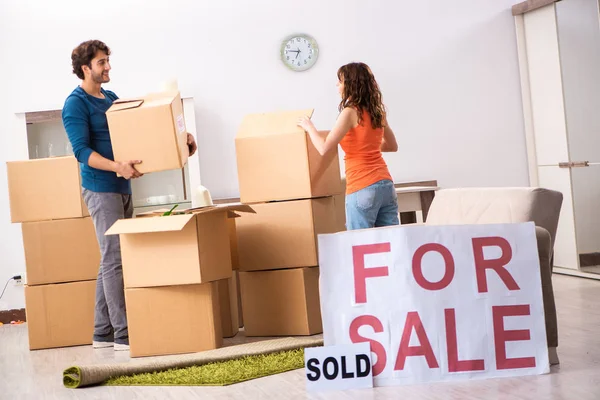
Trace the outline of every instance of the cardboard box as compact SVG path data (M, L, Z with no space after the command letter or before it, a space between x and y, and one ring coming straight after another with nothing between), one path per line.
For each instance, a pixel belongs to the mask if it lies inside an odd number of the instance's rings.
M240 272L240 279L244 320L245 336L287 336L312 335L322 333L322 327L318 285L319 271L318 267L286 270L251 272Z
M78 161L72 156L61 157L11 162L7 162L7 174L11 219L12 223L63 219L90 216L81 194L81 181Z
M238 293L238 280L237 275L235 272L230 279L217 281L217 285L219 294L220 311L221 315L222 333L223 337L226 338L234 337L239 331L240 326L239 319L239 313L238 304L239 300Z
M29 348L32 350L92 344L94 328L94 316L96 280L79 282L34 286L25 286L26 315L29 339Z
M228 224L230 243L230 247L232 267L233 270L239 270L239 259L237 239L236 218L228 218Z
M278 200L289 200L328 196L338 194L342 192L339 160L337 149L324 157L319 154L306 133L297 124L300 117L312 115L313 110L301 110L247 115L243 120L235 140L240 195L242 203L251 203Z
M325 198L256 204L252 206L256 214L247 215L237 221L238 245L240 265L240 271L254 271L286 268L309 267L318 265L317 240L317 234L334 233L345 230L343 221L339 221L337 209L338 205L333 197Z
M239 271L234 271L234 275L236 278L236 285L238 304L238 315L239 327L240 329L244 327L243 318L242 302L241 297L241 289L239 275Z
M179 92L165 92L152 94L138 98L117 100L106 112L115 161L142 160L141 164L135 166L140 173L146 173L183 168L187 162L189 151L187 145L187 133L183 111L183 107Z
M334 200L336 205L337 215L337 219L339 226L344 228L345 231L346 229L346 221L345 198L345 194L342 194L334 196Z
M90 280L96 279L100 264L100 251L93 223L91 217L37 222L22 223L22 230L27 276L27 282L29 286Z
M221 322L217 282L205 284L147 288L134 288L125 290L130 348L130 357L137 357L191 353L214 349L222 346Z
M236 205L221 205L194 210L190 210L183 214L167 216L150 216L119 220L107 231L106 235L120 234L120 239L125 288L166 286L204 283L231 278L232 274L231 258L227 220L230 211L254 212L250 206L238 204Z

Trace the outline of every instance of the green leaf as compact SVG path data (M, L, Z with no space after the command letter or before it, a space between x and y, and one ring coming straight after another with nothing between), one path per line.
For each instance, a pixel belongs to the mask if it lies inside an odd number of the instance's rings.
M174 205L169 211L168 211L164 213L163 212L163 216L168 216L172 215L173 211L176 207L178 207L179 204Z

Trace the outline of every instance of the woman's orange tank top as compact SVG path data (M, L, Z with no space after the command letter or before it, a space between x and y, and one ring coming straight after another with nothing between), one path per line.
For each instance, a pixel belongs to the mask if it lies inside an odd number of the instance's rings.
M363 110L361 122L355 127L349 130L340 143L342 148L345 153L346 194L350 194L355 192L382 180L392 180L387 166L382 156L381 147L384 132L383 128L372 129L370 114Z

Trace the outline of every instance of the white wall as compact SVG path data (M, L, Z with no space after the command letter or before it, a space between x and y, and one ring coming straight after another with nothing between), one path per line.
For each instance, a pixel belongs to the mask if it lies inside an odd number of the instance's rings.
M107 0L100 2L23 0L18 2L0 2L0 74L4 87L0 95L1 161L28 156L22 138L15 138L10 127L13 112L60 108L66 96L79 83L70 72L70 52L79 42L96 37L106 42L112 48L112 82L106 86L124 97L159 89L162 81L176 76L184 96L195 96L202 182L217 197L238 195L238 189L233 138L243 114L281 109L315 107L314 121L319 129L331 128L337 114L336 69L344 63L361 60L371 65L381 86L392 126L399 137L400 152L386 156L395 181L437 179L443 187L487 185L527 185L526 157L513 18L510 9L515 0L424 0L416 1L363 0L291 1ZM13 271L24 269L19 228L9 223L4 164L0 169L0 220L1 250L0 283ZM304 73L292 73L278 61L280 40L297 31L309 33L318 41L322 53L314 69ZM0 308L23 306L22 293L12 289Z

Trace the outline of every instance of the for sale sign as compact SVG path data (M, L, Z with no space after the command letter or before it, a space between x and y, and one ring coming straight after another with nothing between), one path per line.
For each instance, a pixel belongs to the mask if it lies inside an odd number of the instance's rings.
M383 386L425 382L530 375L548 373L549 369L539 262L534 223L446 226L400 226L344 232L319 236L320 292L325 346L367 342L371 345L372 371L375 386Z

